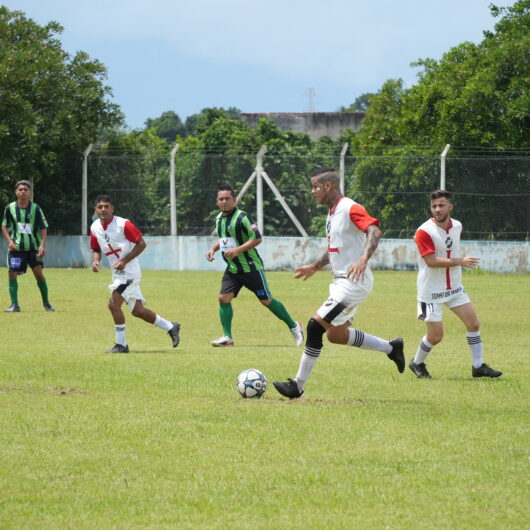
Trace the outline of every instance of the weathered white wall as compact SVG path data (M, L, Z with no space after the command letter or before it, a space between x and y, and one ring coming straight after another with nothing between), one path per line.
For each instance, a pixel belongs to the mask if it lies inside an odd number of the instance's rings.
M145 236L148 246L140 258L143 269L164 270L223 270L226 266L218 253L213 263L206 261L205 254L215 239L205 236ZM258 249L268 270L291 270L297 266L310 263L323 253L326 247L325 238L277 237L266 237ZM463 246L467 255L476 256L481 259L480 268L485 271L522 274L530 272L530 242L464 241ZM81 236L49 236L45 261L46 267L89 267L91 263L91 253L89 249L89 238ZM391 239L383 239L371 260L372 269L415 270L417 266L417 256L415 243L411 240ZM0 243L0 264L5 267L6 245L3 238Z

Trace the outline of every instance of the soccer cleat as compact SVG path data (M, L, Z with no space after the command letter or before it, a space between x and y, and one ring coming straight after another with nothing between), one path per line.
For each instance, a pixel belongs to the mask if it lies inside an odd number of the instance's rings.
M289 378L287 382L282 382L274 381L273 384L277 391L282 395L290 399L300 398L304 392L303 391L299 391L298 386L296 382Z
M217 347L221 347L234 346L235 344L232 338L231 338L227 336L223 336L211 342L212 346Z
M299 322L297 322L295 327L290 329L292 335L295 342L296 346L299 346L303 344L304 340L304 336L302 324Z
M502 376L502 372L493 369L484 362L479 368L472 367L472 377L485 377L494 378Z
M424 362L417 364L414 363L414 359L409 363L409 367L412 372L419 378L432 378L426 367L425 363Z
M173 348L177 347L180 341L179 331L181 326L180 323L176 322L172 322L173 326L168 332L168 335L171 337L172 341Z
M115 344L111 349L107 350L106 349L106 353L129 353L129 350L128 345L122 346L124 345L119 344Z
M43 306L45 310L45 311L50 312L54 312L55 310L55 308L48 302L44 303L43 302Z
M8 308L3 311L5 312L20 312L20 306L17 304L13 304Z
M404 348L404 343L402 338L396 338L390 341L392 347L392 351L387 355L391 360L395 362L399 373L403 373L405 368L405 360L403 348Z

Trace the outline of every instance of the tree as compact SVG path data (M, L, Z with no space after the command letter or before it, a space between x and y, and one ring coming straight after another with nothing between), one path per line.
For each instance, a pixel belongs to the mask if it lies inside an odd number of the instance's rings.
M178 115L173 111L167 111L162 113L160 117L154 119L148 118L145 123L146 128L152 128L157 136L165 139L170 144L174 142L177 136L185 136L186 132L186 127Z
M88 144L94 142L102 129L118 125L122 119L118 106L110 102L111 90L103 84L106 77L106 69L99 61L90 59L86 53L78 52L72 57L62 50L60 41L55 37L64 30L56 21L40 26L21 12L9 10L2 6L0 10L0 189L3 193L2 199L11 198L14 181L21 178L33 179L41 190L46 189L46 196L39 199L45 209L53 231L58 226L69 232L68 220L79 210L80 190L79 176L81 154Z
M373 93L363 93L355 99L355 101L348 107L342 107L338 110L341 112L366 112L369 107L371 102L371 98L376 94Z

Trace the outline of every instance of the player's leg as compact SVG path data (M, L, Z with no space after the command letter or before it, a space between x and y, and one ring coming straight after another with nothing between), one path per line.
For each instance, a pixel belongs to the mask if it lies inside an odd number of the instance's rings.
M243 284L239 280L237 275L225 271L222 280L220 292L218 297L219 307L219 318L223 331L223 335L217 339L214 340L210 343L215 347L221 347L234 346L232 331L233 310L232 303L233 298L237 296Z
M420 341L415 355L409 364L411 371L419 378L432 378L427 369L425 362L433 347L443 339L444 331L442 319L443 311L443 305L430 303L418 302L418 319L424 321L426 326L426 333Z
M8 254L8 286L11 302L11 306L4 310L4 312L20 312L20 308L18 300L18 275L26 273L27 265L27 261L25 257L25 253L17 252L10 252Z
M126 334L125 317L122 309L122 305L125 300L117 290L113 290L108 303L109 312L110 310L115 326L115 346L108 350L107 353L128 353L129 349L126 340Z
M469 302L462 305L450 308L460 319L464 324L466 328L466 337L472 356L472 375L475 377L499 377L503 373L493 369L483 362L483 345L480 333L480 323L472 303Z
M289 313L282 302L272 297L272 293L269 287L264 269L250 273L246 274L244 282L246 287L253 292L263 305L279 319L285 323L289 329L296 345L299 346L303 344L304 338L302 324L293 320Z
M43 266L42 262L37 260L36 256L32 251L29 263L32 269L32 271L37 282L37 285L41 294L43 305L46 311L55 311L54 307L50 303L48 297L48 288L47 283L45 277L43 273Z

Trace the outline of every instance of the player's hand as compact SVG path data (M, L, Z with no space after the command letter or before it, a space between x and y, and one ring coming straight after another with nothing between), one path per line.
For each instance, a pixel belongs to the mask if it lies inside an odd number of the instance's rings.
M224 257L231 259L233 259L237 257L240 253L240 252L237 247L235 248L231 248L225 251L224 253Z
M467 268L475 268L479 265L480 258L476 257L473 257L467 256L462 259L462 266L466 267Z
M11 251L16 251L18 250L17 246L13 240L11 240L8 245L8 249Z
M214 261L215 257L215 251L211 249L206 253L206 259L211 262Z
M92 271L95 272L99 272L100 266L100 262L98 261L93 261L92 267Z
M45 247L41 245L38 250L37 256L40 258L44 257L46 253L46 251Z
M305 281L317 272L317 268L312 264L308 265L302 266L295 268L295 273L293 277L296 279L303 278L303 281Z
M119 260L113 266L114 269L121 271L125 269L126 265L125 261Z
M360 280L363 281L365 276L365 272L367 265L367 261L361 258L356 262L351 265L348 270L347 273L348 278L354 282L356 282Z

